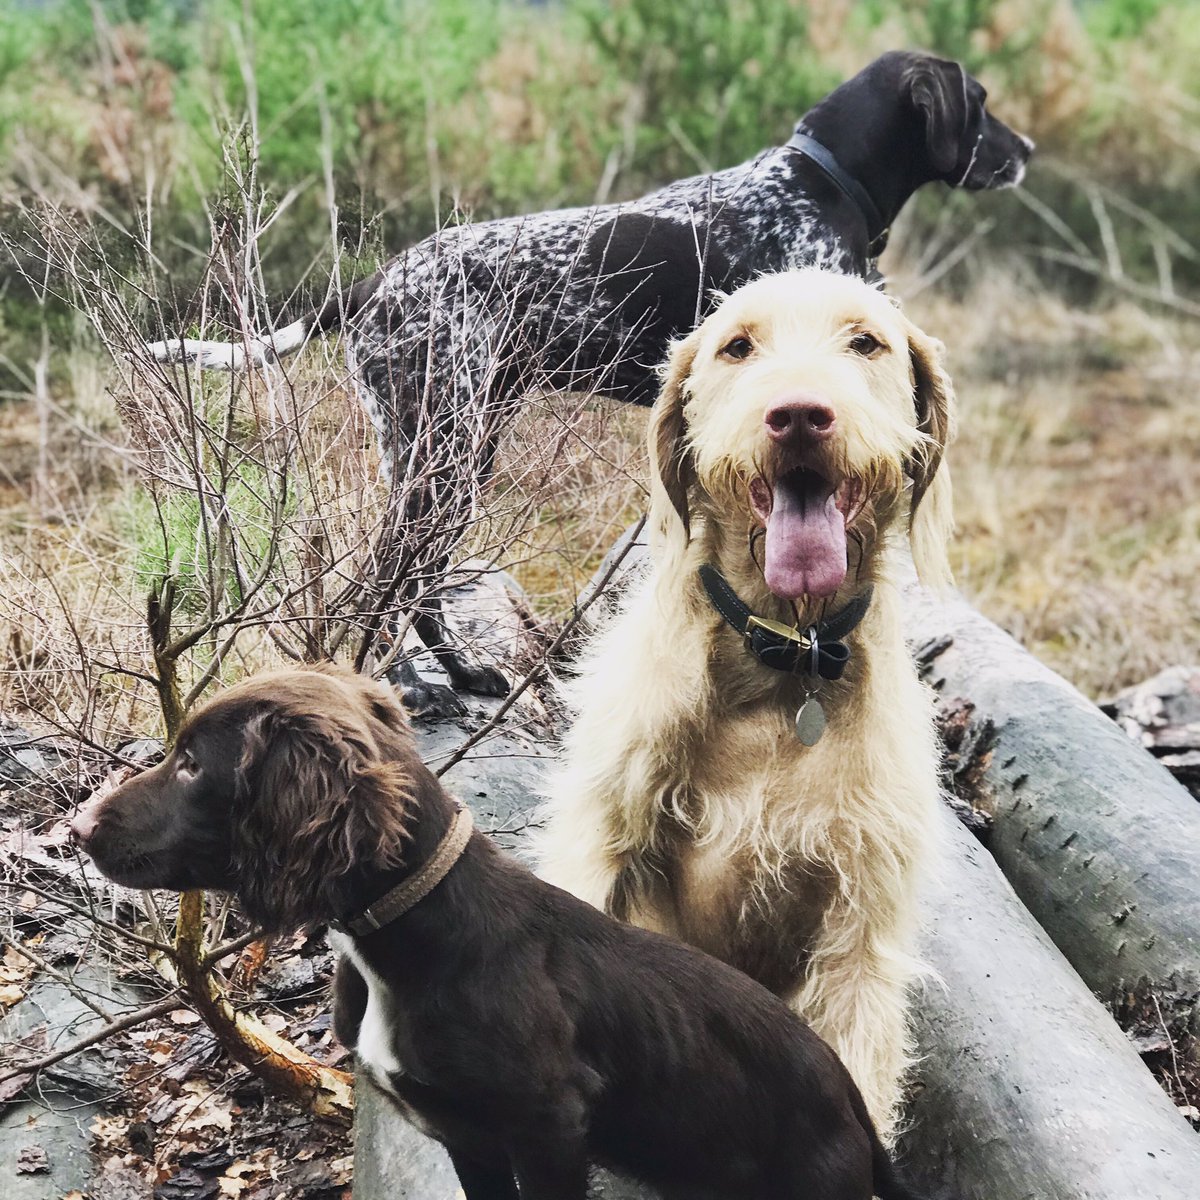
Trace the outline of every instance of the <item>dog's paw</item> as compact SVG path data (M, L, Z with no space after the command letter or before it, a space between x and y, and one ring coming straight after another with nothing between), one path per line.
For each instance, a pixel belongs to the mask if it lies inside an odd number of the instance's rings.
M453 680L456 687L474 694L502 698L509 694L511 686L505 675L496 668L472 664L455 673Z
M439 720L459 718L467 714L466 706L453 689L441 684L420 681L412 684L407 684L401 688L401 698L410 716L431 720Z

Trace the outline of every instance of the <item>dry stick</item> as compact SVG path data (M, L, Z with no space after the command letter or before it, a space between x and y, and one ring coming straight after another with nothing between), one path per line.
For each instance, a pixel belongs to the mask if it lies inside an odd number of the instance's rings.
M1174 1039L1166 1022L1156 993L1152 989L1149 994L1154 1006L1159 1024L1168 1043L1172 1065L1172 1073L1181 1098L1186 1101L1188 1093L1180 1073L1179 1061Z
M86 993L68 976L54 967L39 955L25 947L20 942L6 934L0 932L0 939L17 954L25 959L41 972L63 985L76 999L109 1024L113 1021L112 1015L88 997Z
M1128 293L1138 299L1158 304L1191 317L1200 317L1200 304L1175 295L1165 295L1154 288L1126 277L1116 278L1111 275L1104 264L1094 259L1089 260L1077 255L1057 250L1051 247L1034 247L1032 252L1040 257L1075 269L1103 280L1120 290Z
M352 1075L321 1064L247 1015L236 1011L215 981L205 961L199 933L203 922L203 892L186 892L181 898L175 954L155 962L162 975L182 985L194 1006L227 1053L277 1091L303 1105L311 1114L342 1124L351 1123L353 1110Z
M255 930L208 949L203 955L202 964L206 967L214 965L224 958L256 942L265 941L265 934L260 930Z
M124 1016L114 1019L103 1027L39 1059L31 1060L0 1076L0 1084L23 1075L35 1073L119 1033L187 1006L180 995L176 994Z
M554 654L578 624L584 614L604 591L636 542L645 524L646 518L644 513L638 520L624 546L599 581L592 593L563 626L556 637L546 649L541 660L530 670L520 684L512 690L489 721L463 742L447 761L436 770L435 774L440 777L465 757L470 750L495 729L516 701L541 674Z
M911 287L906 289L904 297L906 301L918 295L939 280L968 255L974 247L997 223L990 218L979 222L971 233L964 238L942 258L921 274Z

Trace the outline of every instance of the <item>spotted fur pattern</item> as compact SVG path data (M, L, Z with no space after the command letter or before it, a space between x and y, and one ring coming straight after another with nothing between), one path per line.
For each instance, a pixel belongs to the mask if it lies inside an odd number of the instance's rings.
M808 164L786 148L776 148L730 170L680 181L632 203L563 210L446 229L392 260L379 275L372 298L349 327L346 340L349 367L380 440L386 470L393 475L425 418L445 432L487 436L497 421L480 418L484 408L532 390L598 391L639 404L651 403L657 386L655 369L669 340L691 328L717 290L727 290L758 274L809 265L857 274L867 269L863 234L856 239L827 219L800 179ZM436 403L432 411L417 401L431 390L436 382Z

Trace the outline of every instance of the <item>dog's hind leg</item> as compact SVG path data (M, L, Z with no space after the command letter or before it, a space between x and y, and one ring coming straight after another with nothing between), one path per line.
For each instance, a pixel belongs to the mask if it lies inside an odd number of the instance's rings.
M510 689L509 682L501 671L494 667L471 661L455 646L452 636L446 626L443 614L443 603L440 597L430 597L413 616L413 625L418 635L450 678L453 687L480 695L500 697L506 696Z
M411 345L389 327L377 339L388 351L347 349L347 359L361 402L375 428L380 448L381 471L390 483L389 515L375 551L382 596L388 609L411 612L413 628L450 678L451 688L421 679L412 663L400 662L389 675L412 712L430 716L459 716L465 710L454 689L500 697L509 694L509 682L497 668L474 662L446 627L440 592L448 576L454 551L475 524L479 495L490 480L499 439L515 412L518 396L509 377L489 374L486 342L448 370L449 382L444 392L430 384L429 346ZM398 622L386 616L394 637Z
M466 706L452 688L425 680L408 657L402 657L387 671L387 679L399 692L406 709L412 716L439 719L447 719L466 715Z

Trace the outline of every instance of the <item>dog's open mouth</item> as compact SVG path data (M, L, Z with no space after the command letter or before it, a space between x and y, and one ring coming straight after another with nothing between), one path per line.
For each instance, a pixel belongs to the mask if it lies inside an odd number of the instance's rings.
M791 601L805 597L823 598L833 595L841 585L847 572L847 519L857 500L858 486L849 479L837 484L818 471L799 466L780 475L772 484L760 476L753 479L749 489L751 507L765 528L764 578L772 594Z

